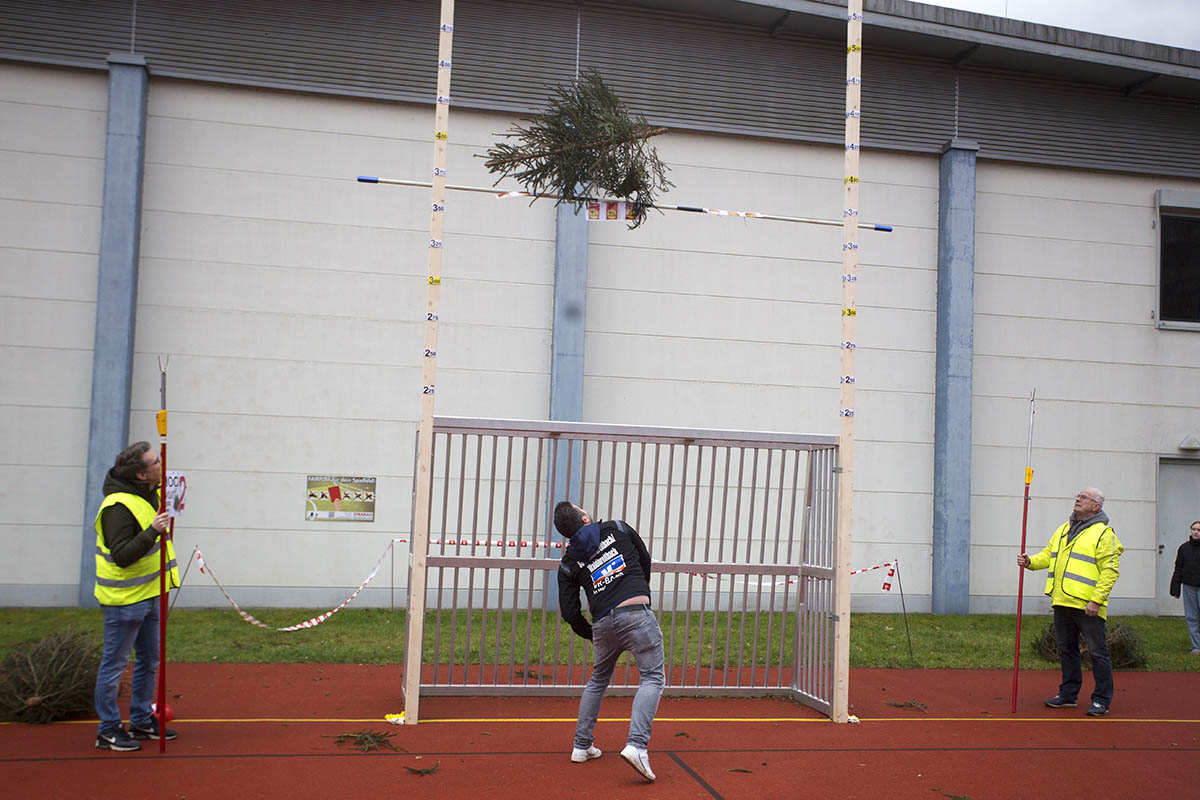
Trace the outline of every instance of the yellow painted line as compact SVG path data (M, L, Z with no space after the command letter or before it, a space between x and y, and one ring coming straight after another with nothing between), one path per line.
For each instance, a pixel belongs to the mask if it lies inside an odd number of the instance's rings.
M912 717L860 718L860 722L996 722L1051 723L1074 722L1145 723L1164 724L1169 723L1200 724L1200 719L1130 718L1116 717L1099 720L1086 717L1058 718L980 717L935 717L916 716ZM190 718L173 720L177 724L220 723L387 723L380 717L366 718ZM829 718L770 717L766 718L708 717L656 717L656 722L770 723L831 723ZM577 719L571 718L445 718L423 719L418 724L481 723L574 723ZM96 725L98 720L69 720L50 723L56 725ZM628 717L600 718L598 722L628 723ZM0 726L27 724L22 722L3 721Z

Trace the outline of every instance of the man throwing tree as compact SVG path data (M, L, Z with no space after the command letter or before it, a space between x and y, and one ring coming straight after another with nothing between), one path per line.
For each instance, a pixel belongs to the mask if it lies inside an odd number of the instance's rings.
M664 656L661 630L650 606L651 559L648 550L634 529L619 520L594 522L588 512L566 500L555 506L554 523L559 533L569 540L558 571L560 613L577 635L593 641L595 661L593 672L581 698L571 760L580 764L603 754L592 741L602 699L618 659L625 650L633 655L640 675L639 686L633 702L627 743L620 756L648 781L655 781L647 750L653 721L664 685ZM580 587L586 593L592 620L590 624L581 612Z

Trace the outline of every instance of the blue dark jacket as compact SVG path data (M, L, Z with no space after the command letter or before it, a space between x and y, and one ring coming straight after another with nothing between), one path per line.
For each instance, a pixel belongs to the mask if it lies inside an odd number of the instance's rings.
M624 600L639 595L650 596L651 559L648 550L635 530L621 521L603 521L589 524L579 529L571 538L562 558L558 572L560 614L576 634L587 639L592 639L591 625L583 615L579 592L581 587L586 594L593 622L603 618Z

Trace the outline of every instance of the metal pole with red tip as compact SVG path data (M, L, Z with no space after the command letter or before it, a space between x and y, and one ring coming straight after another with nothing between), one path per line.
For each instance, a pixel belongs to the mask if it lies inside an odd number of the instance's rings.
M167 542L173 534L173 519L167 531L159 536L160 568L159 581L160 585L159 606L159 664L157 678L157 695L154 716L157 721L159 737L159 753L165 752L166 740L166 724L167 710L165 684L166 660L166 629L168 608L167 555ZM166 492L167 458L166 365L160 359L160 389L161 405L155 419L160 439L160 457L159 514L168 512Z
M1027 456L1025 471L1024 492L1020 553L1024 555L1026 548L1027 519L1033 470L1031 465L1032 441L1035 409L1034 404L1036 393L1036 388L1031 395L1028 431ZM1025 570L1025 566L1020 566L1017 599L1016 624L1016 639L1014 655L1014 669L1011 712L1015 713L1017 709L1017 702L1023 591L1023 582Z

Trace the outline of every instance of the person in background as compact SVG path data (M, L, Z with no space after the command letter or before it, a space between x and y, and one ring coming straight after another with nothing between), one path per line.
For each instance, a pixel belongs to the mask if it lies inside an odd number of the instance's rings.
M1190 637L1191 655L1200 655L1200 519L1191 523L1189 537L1178 549L1170 585L1170 594L1177 599L1182 596L1186 623Z

